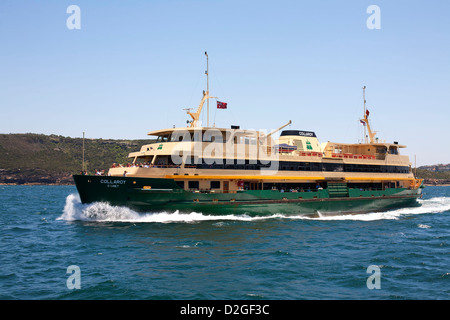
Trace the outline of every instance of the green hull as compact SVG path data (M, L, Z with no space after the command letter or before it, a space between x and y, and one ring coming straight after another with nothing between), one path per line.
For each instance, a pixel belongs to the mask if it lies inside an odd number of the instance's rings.
M407 207L418 206L417 198L421 196L422 189L391 188L383 190L373 190L346 189L342 191L332 188L308 192L282 192L275 190L261 190L239 191L235 193L203 193L186 191L182 189L171 179L74 175L73 177L82 203L107 202L112 205L128 207L139 212L172 212L177 210L181 212L200 212L204 214L224 215L233 214L237 215L246 214L252 216L260 216L276 214L317 216L351 214L372 212Z

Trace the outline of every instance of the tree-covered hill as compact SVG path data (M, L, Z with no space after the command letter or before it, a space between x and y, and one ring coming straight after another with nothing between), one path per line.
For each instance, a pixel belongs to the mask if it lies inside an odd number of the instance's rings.
M418 168L417 169L416 177L419 178L424 179L424 183L428 185L450 185L450 171L439 172L435 172L424 169ZM413 169L413 172L415 172L415 169Z
M42 183L73 184L71 174L80 172L82 168L82 151L83 139L51 135L27 133L28 134L0 134L0 183ZM96 169L108 169L113 162L124 163L128 162L127 156L131 152L139 150L142 145L152 142L152 140L120 140L98 139L85 139L85 162L88 172L92 173Z

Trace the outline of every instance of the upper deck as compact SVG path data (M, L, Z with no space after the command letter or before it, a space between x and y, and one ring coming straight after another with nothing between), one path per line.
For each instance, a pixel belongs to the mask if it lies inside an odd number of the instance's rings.
M165 129L149 132L149 134L157 137L155 142L142 146L140 150L129 154L133 164L128 166L127 174L139 176L163 176L167 174L164 169L169 169L171 175L176 168L176 174L191 174L200 175L220 174L224 173L242 175L244 170L255 174L255 170L273 170L284 175L289 174L302 175L313 171L315 175L330 176L331 171L337 177L347 172L352 173L366 173L375 176L379 173L392 174L410 174L411 164L407 156L400 155L399 149L406 147L395 143L380 143L348 144L329 142L320 144L315 133L304 134L302 130L300 135L283 132L275 142L269 135L261 131L250 130L200 127L195 128L175 128ZM111 168L109 174L114 175L122 175L125 170L121 167Z

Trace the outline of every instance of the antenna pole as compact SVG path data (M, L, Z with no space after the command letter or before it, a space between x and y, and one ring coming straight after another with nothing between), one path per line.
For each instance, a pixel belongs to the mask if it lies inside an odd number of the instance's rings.
M210 96L209 95L209 63L208 59L209 60L207 52L205 50L205 53L207 61L207 69L205 73L206 73L207 79L207 88L206 95ZM209 127L209 99L207 99L207 127Z
M417 168L416 159L416 155L414 156L415 162L415 172L414 176L416 179L417 175Z
M82 171L84 175L85 167L85 145L84 147L85 139L85 132L83 132L83 136L82 151Z

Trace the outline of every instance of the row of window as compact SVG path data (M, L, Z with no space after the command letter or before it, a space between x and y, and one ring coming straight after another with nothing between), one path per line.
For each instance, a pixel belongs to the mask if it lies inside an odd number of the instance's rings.
M193 167L199 169L221 169L244 170L259 170L263 168L270 168L283 171L317 171L340 172L361 172L384 173L409 173L409 166L374 165L358 164L349 164L320 162L298 162L280 161L268 163L263 163L246 160L238 160L234 159L234 161L227 159L224 164L216 163L211 159L203 159L203 162L191 165L188 164L187 167Z
M284 182L282 183L254 183L244 182L243 186L243 190L274 190L297 191L316 191L320 189L327 189L327 182L313 183ZM362 190L383 190L383 187L395 188L400 187L399 182L386 182L384 187L382 183L348 183L348 188ZM199 189L199 181L187 181L187 187L190 189ZM210 181L209 189L221 189L221 181ZM176 181L179 187L185 189L185 181Z
M188 181L188 188L191 189L199 189L199 181ZM210 181L210 189L219 189L221 188L220 183L220 181ZM176 181L176 183L179 187L184 188L185 188L185 181Z

